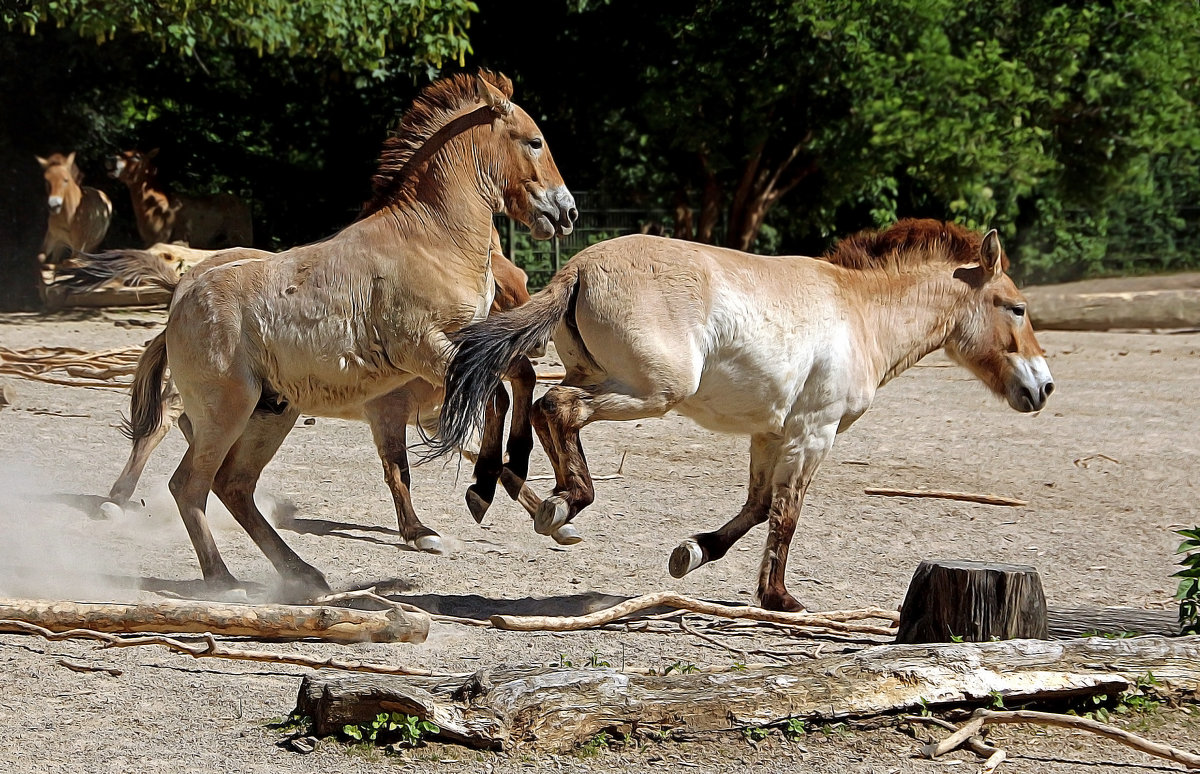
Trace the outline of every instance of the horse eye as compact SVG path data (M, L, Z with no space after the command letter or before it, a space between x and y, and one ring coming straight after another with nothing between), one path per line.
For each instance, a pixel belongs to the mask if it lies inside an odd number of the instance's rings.
M539 150L543 148L544 144L543 139L539 137L535 137L527 141L530 148L534 150Z
M1018 317L1022 317L1026 314L1026 309L1025 305L1017 304L1019 305L1014 305L1010 308L1013 314Z

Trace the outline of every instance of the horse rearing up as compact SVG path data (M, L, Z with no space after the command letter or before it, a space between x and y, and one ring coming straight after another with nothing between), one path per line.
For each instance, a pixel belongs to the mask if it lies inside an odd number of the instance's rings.
M772 610L803 610L785 586L786 558L806 489L835 439L868 409L878 388L939 347L1020 412L1040 411L1054 386L1028 316L1024 299L1006 273L1007 260L995 230L983 237L951 223L906 219L879 233L864 233L843 240L821 259L759 257L731 250L656 237L630 236L599 243L578 254L528 304L460 330L447 378L441 429L433 453L451 449L471 432L511 355L554 339L567 376L534 405L533 422L555 472L555 491L536 510L536 531L548 535L592 502L595 494L579 438L580 429L593 421L642 419L677 410L708 429L751 435L748 499L738 515L717 530L695 535L674 549L668 566L678 578L721 556L755 524L770 522L757 588L758 603Z
M131 427L134 440L152 434L161 420L160 390L168 361L190 425L189 448L169 483L208 583L223 587L237 583L219 554L205 519L205 502L211 488L284 577L295 597L329 589L323 575L293 552L259 512L252 497L259 476L302 412L326 416L368 419L401 520L424 529L412 511L404 431L415 404L409 386L420 381L440 386L450 353L448 334L486 315L494 293L490 262L493 212L502 212L527 225L538 240L569 233L578 214L537 124L511 101L511 82L503 76L483 73L445 78L423 89L384 148L370 205L361 219L327 240L271 255L247 250L243 260L226 250L183 276L174 294L166 330L151 342L139 363L133 387Z

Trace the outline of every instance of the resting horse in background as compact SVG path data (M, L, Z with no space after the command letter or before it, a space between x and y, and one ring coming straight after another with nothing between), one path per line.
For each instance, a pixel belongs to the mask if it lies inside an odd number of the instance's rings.
M237 583L220 556L207 524L204 507L210 490L215 492L297 594L327 591L325 577L288 547L260 513L252 500L256 482L301 413L369 421L402 524L417 524L421 532L403 536L411 541L438 537L416 519L409 493L405 429L416 406L411 387L423 384L440 386L449 355L448 333L485 316L492 300L491 223L493 212L503 212L529 226L534 239L569 233L578 214L537 124L511 101L511 82L503 76L484 73L445 78L423 89L385 146L366 215L329 239L272 255L247 250L242 259L225 252L187 273L174 292L166 330L151 342L140 360L133 387L131 429L134 440L152 435L161 423L160 390L168 363L190 424L189 449L169 483L208 583L220 587Z
M232 194L224 193L208 196L167 195L158 185L156 167L151 163L159 151L155 149L145 153L137 150L122 151L105 159L109 176L125 184L130 192L138 232L147 247L157 243L176 242L199 248L224 248L253 245L252 219L248 205Z
M80 185L83 177L75 164L75 152L65 156L53 154L47 158L36 157L43 170L47 193L47 203L50 213L42 249L43 261L58 264L60 253L85 252L95 249L106 235L111 219L112 205L106 194L94 188Z
M93 255L77 255L71 285L87 289L117 281L133 286L149 284L174 292L181 280L181 274L174 270L175 258L198 262L218 257L222 251L203 251L171 245L157 245L149 250L122 250ZM108 501L123 507L131 498L150 456L176 423L190 431L180 398L172 380L168 378L162 394L162 420L155 432L134 441L127 462L108 494ZM519 471L519 480L524 480L533 443L529 415L536 379L532 363L523 355L514 359L508 373L513 389L513 425L508 444L509 466ZM481 521L491 501L504 467L502 444L503 409L478 453L465 452L476 464L476 481L468 491L468 504L477 521ZM513 308L529 301L526 273L506 258L500 250L499 235L493 227L490 259L495 291L490 311L495 312ZM426 434L436 433L440 411L441 388L425 383L415 383L408 388L413 392L416 411L410 422L419 422ZM263 251L236 250L230 259L272 255ZM206 263L206 270L222 263L219 259Z
M579 437L580 429L593 421L643 419L676 410L709 429L751 435L749 495L740 513L719 529L687 539L671 554L670 572L678 578L721 556L754 525L770 521L756 598L767 609L803 610L785 586L786 561L805 491L834 440L869 408L877 389L932 351L942 349L1020 412L1040 411L1054 387L1020 293L1006 274L1007 260L995 230L983 237L950 223L907 219L880 233L864 233L844 240L821 259L760 257L707 245L638 235L601 242L579 253L526 305L467 327L456 335L457 349L447 374L441 428L434 454L452 448L470 433L511 354L553 339L566 370L565 379L534 404L533 423L555 471L555 491L536 511L535 528L544 535L572 519L595 498Z

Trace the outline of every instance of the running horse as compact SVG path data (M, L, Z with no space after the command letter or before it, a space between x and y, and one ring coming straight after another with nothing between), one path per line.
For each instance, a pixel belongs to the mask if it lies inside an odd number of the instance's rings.
M512 83L502 75L483 72L445 77L425 88L402 118L397 133L386 141L365 216L327 240L270 255L248 250L239 260L228 250L189 271L175 290L165 331L151 341L140 360L134 379L130 426L134 440L152 434L161 423L161 384L168 363L190 425L189 449L169 482L207 583L218 588L236 585L214 542L204 513L208 492L214 491L283 577L286 594L299 597L329 590L324 575L289 548L258 510L252 497L260 474L302 413L369 421L396 505L404 539L437 538L415 516L408 485L406 426L417 404L410 385L440 386L450 356L448 334L486 315L494 293L490 266L492 213L503 212L528 226L536 240L569 234L578 213L536 122L511 101Z
M107 195L95 188L80 185L83 177L75 164L75 151L64 157L56 153L46 158L36 157L43 170L47 194L47 204L50 213L42 249L43 261L57 264L59 256L65 248L68 254L80 251L87 252L97 247L106 235L110 222L113 207Z
M1020 293L1006 273L1007 259L995 230L983 236L953 224L930 220L904 220L879 233L862 233L843 240L821 259L765 257L694 243L637 235L602 242L579 253L527 305L464 328L456 335L457 349L447 375L440 434L430 453L447 451L471 432L511 355L553 338L567 376L534 405L532 420L554 468L555 490L535 511L535 528L543 535L570 521L595 498L580 440L579 430L594 421L643 419L676 410L712 430L751 435L749 494L740 512L721 528L688 538L672 552L668 569L678 578L721 556L756 524L770 522L756 600L769 610L804 610L785 587L786 560L805 492L838 433L847 430L870 406L877 390L930 352L942 349L1019 412L1041 410L1054 386Z

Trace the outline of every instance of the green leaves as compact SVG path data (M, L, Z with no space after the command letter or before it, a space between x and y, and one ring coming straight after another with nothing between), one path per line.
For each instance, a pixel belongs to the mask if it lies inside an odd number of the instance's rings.
M390 744L405 747L417 746L426 736L440 734L440 728L431 721L421 719L415 716L394 712L379 714L370 722L355 725L349 724L342 727L342 735L355 741L384 745Z
M1175 597L1179 602L1179 621L1182 634L1200 634L1200 527L1189 530L1177 530L1175 533L1185 538L1175 552L1184 556L1178 563L1183 568L1172 575L1181 578Z

